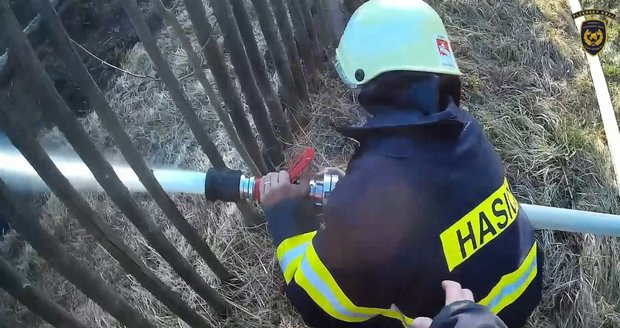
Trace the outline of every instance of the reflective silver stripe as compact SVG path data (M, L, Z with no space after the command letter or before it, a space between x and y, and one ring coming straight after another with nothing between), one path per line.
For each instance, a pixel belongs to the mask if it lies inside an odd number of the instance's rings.
M303 258L300 268L303 274L313 287L318 291L326 298L329 303L331 307L343 316L354 318L363 319L369 319L377 315L375 314L367 314L363 313L355 312L349 310L337 300L336 296L333 292L328 286L318 275L312 268L309 263L307 258Z
M311 242L307 242L302 244L301 244L291 249L284 254L281 259L280 262L281 271L284 273L290 264L292 262L297 258L303 255L308 247L310 243Z
M535 257L534 259L528 268L526 272L518 278L518 280L511 284L502 287L500 294L497 295L489 302L488 307L491 309L493 309L502 302L502 300L513 295L520 287L527 283L528 278L532 272L537 266L537 260Z

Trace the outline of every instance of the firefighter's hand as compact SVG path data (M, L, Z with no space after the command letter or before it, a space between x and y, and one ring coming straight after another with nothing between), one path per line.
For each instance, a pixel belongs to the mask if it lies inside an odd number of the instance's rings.
M261 179L260 193L261 197L260 201L266 208L277 204L287 199L300 198L306 197L309 193L310 188L309 183L309 179L302 177L297 184L290 183L290 177L287 171L281 171L278 173L270 173Z
M463 289L458 282L450 281L447 280L442 282L442 286L445 292L446 298L445 304L446 306L459 301L474 301L474 299L472 291L468 289ZM431 318L423 317L419 317L414 320L412 328L429 328L432 324L433 320Z

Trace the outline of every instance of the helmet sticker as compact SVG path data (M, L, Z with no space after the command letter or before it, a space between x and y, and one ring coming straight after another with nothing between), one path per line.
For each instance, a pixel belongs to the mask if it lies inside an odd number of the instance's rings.
M438 36L436 38L436 45L437 47L439 60L441 64L445 66L456 67L456 64L452 49L448 40L446 37Z

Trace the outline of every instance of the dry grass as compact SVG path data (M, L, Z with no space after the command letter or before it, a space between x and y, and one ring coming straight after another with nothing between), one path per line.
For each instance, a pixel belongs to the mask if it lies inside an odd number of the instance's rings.
M488 134L505 161L508 175L521 202L620 214L620 205L612 178L611 167L591 82L564 1L512 1L436 0L430 2L445 18L464 77L464 104L484 125ZM242 228L240 215L231 204L208 204L200 197L177 195L174 199L188 219L201 233L228 267L233 269L246 282L241 289L233 292L219 285L209 270L187 243L167 221L149 197L136 194L135 199L162 227L163 231L202 276L224 293L237 306L238 312L225 323L214 319L204 303L170 268L144 240L104 195L87 195L89 201L159 276L218 327L304 327L280 291L282 283L269 238L265 233L250 232ZM531 327L620 327L620 264L620 244L617 239L544 231L538 235L546 253L544 301L531 321ZM206 170L209 165L171 99L159 83L120 75L106 95L141 152L154 164ZM161 327L182 327L186 326L130 277L76 224L56 198L49 197L41 219L75 256L82 259L128 301ZM317 166L345 166L355 144L337 135L332 126L359 120L352 94L330 76L324 76L321 91L313 95L308 109L313 113L313 121L292 150L311 145L319 151ZM93 327L117 327L115 321L52 270L17 235L8 235L2 244L2 252L11 256L15 264L52 297ZM183 84L200 117L213 136L225 159L234 168L245 168L225 136L196 79L188 78ZM190 71L183 51L168 28L159 34L159 42L178 77ZM9 297L2 297L7 326L44 327L43 323ZM610 85L616 106L620 100L620 72L620 61L618 37L603 54L606 71L611 72ZM126 54L123 67L136 73L154 75L153 67L140 44ZM112 142L93 114L82 122L98 145L109 152L115 152ZM184 26L190 29L186 14L178 7L178 14ZM600 5L611 9L617 1Z

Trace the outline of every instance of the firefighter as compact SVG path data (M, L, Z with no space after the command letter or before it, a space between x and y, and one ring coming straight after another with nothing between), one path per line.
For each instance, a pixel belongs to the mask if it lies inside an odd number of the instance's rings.
M532 227L511 190L501 161L479 123L466 111L459 107L461 87L459 70L442 20L432 8L421 0L369 0L351 16L336 53L336 62L340 76L348 85L359 89L358 102L371 116L363 126L342 128L341 133L360 142L359 146L348 165L346 172L330 195L320 220L309 204L307 180L291 185L286 172L271 173L262 180L261 199L286 285L286 294L308 325L315 327L409 327L416 317L434 317L444 305L441 281L456 280L471 289L480 304L486 306L511 328L522 327L541 299L542 256L535 241Z

